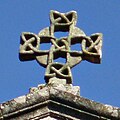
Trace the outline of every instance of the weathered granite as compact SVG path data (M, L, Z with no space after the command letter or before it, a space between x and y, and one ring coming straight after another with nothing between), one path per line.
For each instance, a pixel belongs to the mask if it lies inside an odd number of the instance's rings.
M27 95L21 96L10 101L0 104L0 120L29 120L27 119L36 120L48 120L46 119L58 120L100 120L98 119L105 120L119 120L120 118L120 108L102 104L82 97L78 95L79 90L77 86L73 86L69 84L65 86L64 84L66 84L64 82L60 84L54 84L54 80L50 80L52 81L51 84L47 85L40 85L37 87L31 88L29 93ZM78 92L74 92L74 90L76 91ZM76 89L73 88L75 87Z
M71 68L72 68L81 62L85 60L89 62L94 63L100 64L102 55L102 35L101 33L97 33L93 34L90 36L85 35L85 34L81 29L76 26L77 20L77 13L76 11L72 11L65 13L61 13L57 11L51 10L50 13L50 26L42 30L37 34L32 33L28 32L23 32L21 35L20 49L19 53L19 57L21 61L34 60L34 59L42 66L46 68L46 72L44 77L46 83L49 83L49 79L54 77L62 79L66 79L67 83L71 84L72 82L72 77ZM62 32L68 32L68 35L60 38L55 37L55 32ZM51 44L50 45L50 49L41 49L41 45L47 43ZM79 45L78 49L70 49L75 45ZM60 58L61 58L65 60L65 62L55 61Z

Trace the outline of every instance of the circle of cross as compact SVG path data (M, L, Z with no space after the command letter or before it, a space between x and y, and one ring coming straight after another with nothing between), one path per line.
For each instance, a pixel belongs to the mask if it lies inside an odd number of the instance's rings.
M36 59L39 64L44 67L46 67L46 71L45 76L46 83L48 83L50 79L54 77L62 79L66 79L66 83L71 84L72 82L72 77L71 68L78 64L79 63L83 60L86 60L93 63L100 63L102 54L101 52L102 42L102 34L100 33L92 34L90 37L85 35L85 34L82 30L77 27L76 26L77 18L77 14L75 11L71 11L67 13L61 13L52 10L50 13L50 20L51 24L50 27L45 28L38 33L38 35L28 32L23 32L21 36L20 48L19 57L21 61L32 60ZM57 39L54 35L55 32L59 32L60 31L65 32L69 32L69 35L64 37L58 38ZM46 50L42 50L41 47L42 44L46 44L47 43L51 44L51 45L50 49ZM57 58L62 58L66 60L65 64L60 62L55 62L55 59L59 59ZM75 44L79 44L79 50L72 50L71 47Z

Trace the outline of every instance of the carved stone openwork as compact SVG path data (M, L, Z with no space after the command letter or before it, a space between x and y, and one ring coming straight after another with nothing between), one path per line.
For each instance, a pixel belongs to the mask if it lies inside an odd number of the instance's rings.
M57 77L55 78L65 79L68 84L72 84L72 79L71 68L78 64L79 63L83 60L86 60L93 63L100 63L102 55L101 49L102 45L102 35L101 33L97 33L90 36L86 36L84 32L76 26L77 18L77 14L75 11L71 11L67 13L61 13L52 10L50 13L50 27L45 28L38 33L38 35L33 33L27 32L23 32L21 36L20 48L19 57L21 61L33 60L36 59L38 63L42 66L46 68L45 78L46 82L47 83L48 83L50 78ZM55 32L60 32L60 31L69 33L68 36L57 38L55 36ZM51 44L51 45L50 49L46 50L42 50L41 47L42 44L46 44L47 43ZM57 58L62 58L66 60L64 64L60 62L55 62L55 59L59 59ZM72 50L71 47L75 44L79 44L79 50Z

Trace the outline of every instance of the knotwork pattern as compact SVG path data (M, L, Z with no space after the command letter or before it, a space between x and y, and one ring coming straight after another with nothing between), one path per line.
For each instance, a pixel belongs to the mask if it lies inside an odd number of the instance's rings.
M27 32L23 32L21 36L20 48L19 57L21 61L33 60L36 59L38 63L42 66L46 68L45 79L47 84L49 81L49 79L54 77L62 79L66 79L66 83L70 84L72 83L72 79L71 68L78 64L79 63L83 60L85 60L94 63L100 63L102 55L101 49L102 47L102 34L100 33L92 34L90 37L85 35L85 34L82 30L77 27L76 26L77 18L77 14L75 11L71 11L67 13L60 13L56 11L51 10L50 13L50 27L45 28L38 33L38 35L33 33ZM55 37L54 33L60 31L65 32L69 32L69 35L64 37L58 38ZM46 50L42 50L41 47L42 44L47 44L45 43L50 43L51 45L50 49ZM57 58L62 58L66 60L65 64L60 62L55 62L55 59L59 59ZM72 50L71 47L75 44L79 44L79 50Z

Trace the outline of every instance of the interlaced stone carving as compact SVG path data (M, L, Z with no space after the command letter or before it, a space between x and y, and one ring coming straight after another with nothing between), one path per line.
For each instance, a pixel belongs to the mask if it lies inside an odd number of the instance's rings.
M72 79L71 68L78 64L79 63L83 60L85 60L94 63L100 63L102 54L101 52L102 42L102 34L100 33L92 34L90 37L85 35L85 34L82 30L77 27L76 26L77 18L77 14L75 11L71 11L67 13L60 13L56 11L51 10L50 13L50 27L45 28L38 33L38 35L33 33L27 32L23 32L21 36L20 48L19 57L21 61L33 60L36 59L38 63L42 66L46 68L45 79L47 84L49 81L49 79L54 77L62 79L66 79L66 83L70 84L72 83ZM58 38L55 37L54 33L60 31L65 32L69 32L69 35L64 37ZM50 49L48 50L41 50L41 45L46 43L50 43L51 45ZM75 44L79 44L79 49L78 51L74 50L71 50L71 46ZM55 62L55 59L60 58L60 57L65 59L66 63Z

